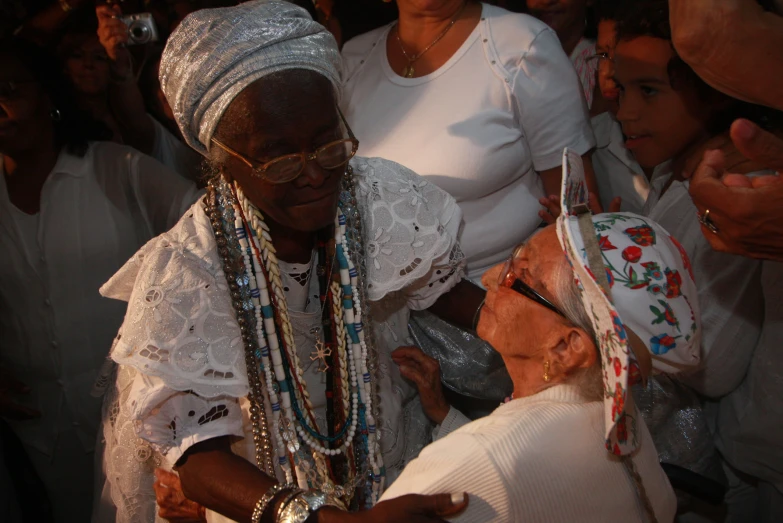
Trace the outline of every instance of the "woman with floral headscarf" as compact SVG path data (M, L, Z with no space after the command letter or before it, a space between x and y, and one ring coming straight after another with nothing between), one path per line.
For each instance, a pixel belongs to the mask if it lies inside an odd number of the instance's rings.
M676 497L660 464L652 438L628 390L631 385L654 372L674 373L698 364L700 329L697 293L687 257L673 238L656 223L631 213L592 215L586 211L584 182L579 171L579 156L566 155L569 172L562 193L562 207L570 211L515 250L508 261L485 272L483 281L488 290L477 333L501 353L514 383L514 397L487 417L464 426L426 448L382 497L389 500L410 492L424 493L465 490L472 496L469 508L455 521L464 522L672 522L676 509Z

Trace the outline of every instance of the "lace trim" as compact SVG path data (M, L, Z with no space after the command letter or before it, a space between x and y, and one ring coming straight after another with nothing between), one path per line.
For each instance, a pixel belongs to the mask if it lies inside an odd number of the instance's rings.
M129 301L128 312L111 353L112 359L118 363L135 367L145 375L159 377L174 391L190 391L206 399L226 395L237 399L248 394L248 388L241 335L231 304L230 292L218 257L215 239L201 200L192 207L174 228L146 244L100 291L105 296ZM463 257L454 239L462 216L453 198L405 168L384 159L353 159L358 188L357 198L366 233L368 299L378 301L387 295L407 287L408 304L415 308L425 308L457 282L462 275Z

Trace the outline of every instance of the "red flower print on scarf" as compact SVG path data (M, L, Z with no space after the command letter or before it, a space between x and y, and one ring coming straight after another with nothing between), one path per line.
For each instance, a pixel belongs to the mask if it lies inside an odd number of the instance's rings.
M598 243L601 251L617 250L617 247L612 244L607 236L599 235L598 238Z
M642 382L641 370L636 362L632 361L629 363L628 382L629 386L637 384Z
M619 358L615 357L613 361L613 365L616 377L619 377L622 371L622 364Z
M620 383L618 382L615 389L612 407L612 419L617 421L624 411L624 391Z
M658 303L662 306L662 310L655 306L651 305L650 309L656 317L652 322L653 325L661 324L665 321L668 325L675 326L679 331L679 323L669 303L664 300L658 300Z
M688 272L692 280L696 281L695 280L693 273L692 267L687 253L681 244L677 240L677 239L670 235L670 239L679 251L685 268Z
M628 437L627 426L627 416L623 415L621 419L617 423L616 429L617 439L619 442L623 443L627 442Z
M655 232L650 226L639 226L637 227L629 228L624 231L634 243L643 247L654 245L656 241Z
M641 264L645 269L645 276L652 279L656 280L660 280L664 277L657 262L650 261L652 262L646 262Z
M642 249L636 246L630 246L623 250L622 255L623 259L624 259L628 262L632 263L636 263L640 260L642 255Z
M675 348L677 344L676 339L680 337L675 338L667 334L660 334L662 335L655 336L650 339L651 351L656 355L661 355Z
M634 290L647 287L649 282L643 275L644 279L640 279L633 267L630 267L628 273L628 280L625 286L629 288Z
M682 282L681 277L678 271L667 268L665 269L665 273L667 281L666 290L666 298L671 299L681 296L681 284Z

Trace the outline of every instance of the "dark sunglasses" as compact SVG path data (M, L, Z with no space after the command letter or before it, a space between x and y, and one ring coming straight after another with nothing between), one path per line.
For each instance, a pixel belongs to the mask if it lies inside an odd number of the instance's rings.
M563 317L567 318L563 312L556 306L527 284L516 276L514 269L514 261L524 248L524 244L517 247L507 261L500 273L498 281L498 285L513 290L527 298L532 300Z

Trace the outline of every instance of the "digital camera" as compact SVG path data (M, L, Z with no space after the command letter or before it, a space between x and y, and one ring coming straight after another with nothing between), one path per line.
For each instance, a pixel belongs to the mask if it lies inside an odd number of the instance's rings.
M159 37L155 23L150 13L141 13L137 14L133 14L120 17L120 20L128 26L129 36L128 45L139 45L157 41Z

